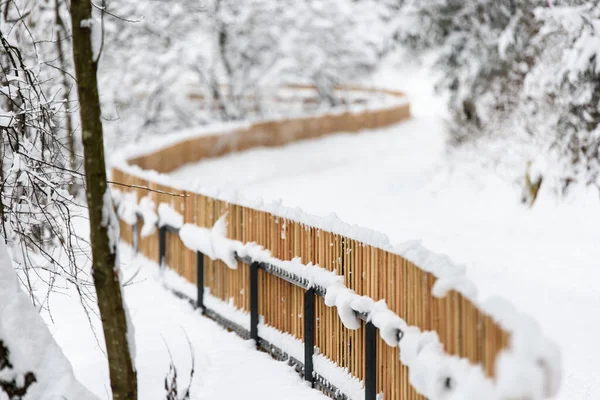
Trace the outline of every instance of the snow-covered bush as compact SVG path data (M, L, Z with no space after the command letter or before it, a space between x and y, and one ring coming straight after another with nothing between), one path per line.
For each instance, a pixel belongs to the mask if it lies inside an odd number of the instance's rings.
M533 93L532 98L539 102L545 100L550 102L554 116L552 129L555 134L550 138L552 146L564 160L566 165L562 183L564 188L576 181L600 186L600 7L592 2L576 2L572 5L537 10L537 18L544 24L539 39L541 52L549 53L537 67L543 71L537 74L542 77L544 85L536 85L543 90L537 96Z
M526 73L536 60L530 44L539 26L532 11L545 2L537 0L529 0L517 2L510 0L492 1L486 0L468 1L446 0L414 0L405 5L404 12L409 22L403 32L403 36L411 48L419 52L432 50L436 52L436 68L442 71L442 78L438 84L439 89L450 92L450 109L459 126L454 131L454 139L459 142L476 133L482 132L491 123L499 123L514 110L518 103L519 95Z
M547 153L559 167L556 173L556 187L564 189L575 181L599 185L599 132L600 114L598 89L600 84L597 54L600 44L599 7L593 2L574 0L545 1L483 0L412 0L407 2L402 11L403 19L400 36L402 41L417 54L429 53L434 55L436 68L442 75L437 88L449 94L449 108L453 117L452 130L454 143L473 143L480 139L500 139L515 147L531 145L537 153Z

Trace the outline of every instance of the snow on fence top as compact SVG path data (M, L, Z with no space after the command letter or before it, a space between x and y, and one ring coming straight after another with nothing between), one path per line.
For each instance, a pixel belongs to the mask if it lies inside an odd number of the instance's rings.
M113 159L113 181L187 195L183 198L134 188L141 201L141 214L146 213L153 226L159 220L181 222L174 210L180 210L186 224L181 228L189 233L182 238L188 247L195 248L194 233L211 231L194 231L193 224L200 229L211 228L217 219L229 211L228 237L243 242L257 242L279 259L288 261L298 256L304 262L318 262L324 268L341 272L348 287L358 294L387 300L391 308L418 331L409 329L405 341L417 340L416 353L402 352L400 357L405 365L413 365L416 354L430 359L409 370L414 389L432 399L466 399L483 395L490 399L545 399L557 393L560 380L560 357L555 344L545 337L533 319L518 312L502 298L479 303L474 285L466 278L464 267L455 265L447 256L428 251L416 241L393 246L384 234L342 222L333 214L324 218L306 214L301 209L285 207L279 202L265 204L261 199L251 200L230 192L220 192L212 188L196 187L185 181L178 181L164 174L185 164L257 146L277 146L297 140L316 137L336 132L350 132L387 126L409 117L409 104L401 94L393 92L399 98L378 108L371 106L330 112L317 116L303 116L273 121L254 121L186 131L135 150L127 149ZM460 378L462 388L471 387L471 391L443 390L435 379L445 374L450 367ZM245 308L244 285L222 289L221 297L228 302L230 296L239 308ZM421 334L415 337L411 332L435 330L441 341L429 347ZM481 365L488 376L493 378L493 385L468 368L469 362ZM402 386L401 377L396 377L383 390ZM131 222L131 207L124 206L122 220ZM460 358L439 358L442 349ZM350 302L354 299L343 295L333 304ZM335 361L335 350L326 349L325 354ZM361 371L349 365L349 370L361 378ZM273 320L272 325L285 331L286 327ZM394 398L396 391L385 393L385 399ZM151 235L152 231L149 226L141 234ZM152 216L157 203L162 210ZM290 332L300 338L303 332ZM162 203L173 206L169 210ZM264 223L268 228L256 227ZM272 234L278 228L280 235ZM328 241L331 249L325 248Z

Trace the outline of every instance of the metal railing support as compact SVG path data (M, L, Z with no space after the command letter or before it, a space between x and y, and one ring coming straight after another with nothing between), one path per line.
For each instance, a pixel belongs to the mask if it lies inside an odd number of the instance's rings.
M255 341L258 347L258 321L259 317L258 310L258 276L259 262L253 262L250 266L250 338Z
M377 328L371 322L367 322L365 328L366 329L365 336L365 400L376 400L377 382Z
M313 362L314 349L315 333L315 292L313 288L310 288L305 291L304 298L304 360L305 374L304 379L310 383L312 388L314 385Z
M161 268L165 266L166 248L166 236L167 228L168 227L164 226L159 228L159 264Z
M204 302L204 254L197 250L197 306L203 314L205 309Z
M250 265L250 329L247 331L221 316L213 310L206 308L204 301L204 254L197 250L197 297L195 306L200 309L202 313L233 329L237 329L242 337L249 337L255 341L257 348L261 348L261 342L268 343L259 338L258 331L259 316L258 303L258 280L258 270L262 269L266 273L284 280L305 289L303 314L304 318L304 366L299 360L295 360L304 374L304 379L309 382L313 388L327 389L329 394L334 393L341 398L347 398L320 375L314 371L315 325L315 296L325 296L326 289L319 286L311 286L307 279L289 273L274 265L254 261L249 257L240 257L236 252L235 257L240 261ZM377 327L370 322L368 314L356 312L357 317L365 322L365 355L364 359L365 373L365 400L377 400ZM161 267L166 267L166 231L178 233L178 228L165 225L159 228L158 236L159 244L159 262ZM132 244L136 253L139 248L139 221L132 226ZM404 333L399 329L397 339L402 340ZM188 298L183 293L173 292L183 298ZM194 305L193 299L188 299Z

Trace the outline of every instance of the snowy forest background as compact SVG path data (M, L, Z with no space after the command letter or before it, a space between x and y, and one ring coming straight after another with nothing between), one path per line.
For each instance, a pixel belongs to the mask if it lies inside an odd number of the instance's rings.
M583 192L598 194L600 183L600 8L598 1L572 0L278 0L220 0L134 1L112 0L94 3L94 43L107 154L128 144L147 141L175 130L218 122L266 118L328 109L345 103L333 90L336 85L374 81L380 72L411 67L428 76L443 104L448 132L447 152L452 155L467 152L479 168L503 171L503 178L522 188L524 203L532 203L541 183L545 194L562 203ZM51 293L65 291L72 284L83 307L82 319L96 320L95 295L89 270L89 246L87 235L80 119L72 47L68 0L4 0L0 2L0 132L2 236L10 252L10 259L30 301L49 323L52 319ZM314 84L318 89L319 103L299 106L276 101L280 89L289 84ZM6 341L10 331L0 325L0 338ZM0 299L9 292L0 288ZM387 75L392 87L394 76Z
M184 0L171 3L150 1L132 2L106 1L104 14L94 9L103 26L99 70L100 89L107 146L113 148L149 135L221 120L235 120L285 114L286 110L269 99L285 83L317 84L323 108L337 104L333 85L366 80L383 65L415 63L428 70L439 94L446 97L452 134L450 146L477 145L483 157L503 163L500 154L485 154L487 149L515 143L532 163L538 154L545 154L551 161L543 164L549 183L564 194L572 184L598 186L599 113L598 108L598 5L593 1L408 1L386 0L272 2L267 0L201 2ZM74 101L67 7L63 1L4 1L2 32L9 44L17 44L27 64L33 66L42 91L50 102L56 129L66 133L77 129L77 115L62 100ZM3 120L11 116L8 97L3 91ZM207 108L189 100L190 94L204 98ZM10 64L5 57L3 65L7 75Z
M150 2L128 7L111 1L110 7L128 17L145 16L138 24L107 18L106 55L100 71L107 118L116 122L106 126L112 134L122 137L125 131L160 133L171 129L219 119L227 120L283 112L266 103L270 94L284 83L297 82L317 85L324 106L336 104L333 85L366 79L385 63L417 63L429 69L439 94L447 96L452 136L451 145L482 144L481 151L491 147L489 142L526 147L532 162L537 154L550 154L551 161L544 164L549 183L565 193L571 184L598 186L599 113L598 108L598 5L593 1L338 1L275 2L256 0L243 3L222 0L211 6L182 2L174 6ZM195 104L185 100L191 88L213 101L213 114L200 115ZM481 154L496 159L499 154ZM230 87L220 89L215 82ZM149 51L135 51L143 47Z

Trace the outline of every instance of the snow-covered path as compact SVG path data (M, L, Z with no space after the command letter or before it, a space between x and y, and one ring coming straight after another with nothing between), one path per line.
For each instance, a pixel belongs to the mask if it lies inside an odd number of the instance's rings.
M457 263L467 264L468 276L476 283L481 299L498 295L511 300L519 310L534 315L547 335L558 343L563 355L564 379L559 399L595 399L600 391L600 298L600 245L600 205L596 193L582 194L576 201L559 203L548 193L542 193L532 210L526 209L519 202L520 188L493 171L481 169L468 161L445 153L445 132L437 119L420 117L391 128L352 135L344 134L293 144L282 148L256 149L184 167L171 175L180 179L195 180L200 186L238 192L251 199L261 197L266 201L282 200L285 206L301 208L310 214L325 215L334 212L344 221L388 234L392 244L420 238L428 249L450 255Z
M169 367L169 351L177 368L179 394L189 385L192 349L195 361L195 373L191 388L191 399L221 399L320 400L327 398L321 393L306 386L297 373L285 363L273 360L269 355L255 350L252 342L241 339L234 333L228 332L211 320L203 317L186 302L179 299L163 288L157 266L140 258L133 257L129 247L122 245L120 255L125 278L131 277L139 268L139 273L125 290L125 299L135 327L136 361L138 376L139 399L165 399L164 383ZM56 297L53 309L57 310L50 328L55 338L72 364L77 378L94 393L102 399L108 399L108 372L105 357L95 341L85 318L81 314L81 309L73 297ZM98 319L93 317L93 323L101 337Z

